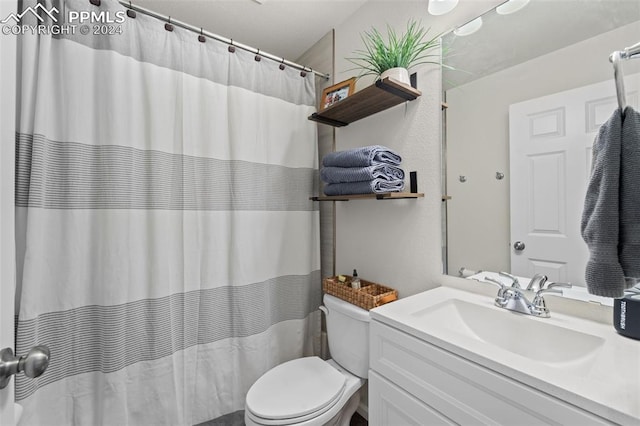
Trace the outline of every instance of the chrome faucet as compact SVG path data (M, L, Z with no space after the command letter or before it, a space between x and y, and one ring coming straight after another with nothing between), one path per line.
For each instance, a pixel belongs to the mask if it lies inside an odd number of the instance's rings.
M529 283L526 288L526 290L537 291L543 289L546 282L547 282L548 278L546 275L540 274L535 274L531 279Z
M500 271L499 274L500 276L505 277L511 279L512 282L511 287L514 288L520 289L521 287L519 284L518 278L517 277L505 272Z
M496 305L506 302L505 294L508 288L508 287L498 280L487 276L485 276L484 279L489 282L498 285L500 288L496 297L495 301Z
M534 315L546 318L550 316L549 310L546 306L545 299L541 296L546 293L553 293L562 295L563 291L559 288L571 288L573 284L565 283L550 283L547 287L541 289L536 292L532 304L535 309L535 313Z
M498 280L488 277L484 277L487 282L498 285L500 288L494 302L496 306L513 311L529 315L546 318L550 317L550 312L546 305L543 295L549 293L561 294L564 292L559 288L571 288L573 285L566 283L549 283L545 288L546 277L542 276L545 278L541 285L543 287L536 291L533 300L530 302L519 286L516 279L510 287Z

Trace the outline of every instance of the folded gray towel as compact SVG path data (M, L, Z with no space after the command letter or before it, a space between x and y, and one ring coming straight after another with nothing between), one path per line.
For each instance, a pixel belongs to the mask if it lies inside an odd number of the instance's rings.
M623 118L619 109L601 126L593 145L593 156L591 176L587 190L581 225L582 236L588 246L590 254L585 273L588 290L591 294L607 297L622 297L625 289L634 285L640 275L640 213L637 208L640 203L640 193L635 189L640 178L640 117L637 112L628 107Z
M404 188L404 180L397 180L391 181L383 179L375 179L368 181L337 183L330 183L324 186L324 193L328 196L344 195L363 194L379 193L394 192L401 192Z
M326 167L322 168L320 174L322 181L329 183L339 183L348 182L369 181L378 178L388 180L404 180L404 171L400 168L395 166L384 164L365 167Z
M365 167L378 164L384 164L399 165L401 162L401 158L397 153L386 147L378 145L373 145L350 150L334 152L325 155L322 162L324 167Z

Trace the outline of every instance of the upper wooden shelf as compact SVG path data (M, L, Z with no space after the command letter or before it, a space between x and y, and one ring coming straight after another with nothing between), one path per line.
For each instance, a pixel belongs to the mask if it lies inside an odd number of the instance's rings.
M388 199L397 199L420 198L424 197L424 193L395 192L390 192L386 193L358 194L349 195L333 196L318 196L310 197L310 200L315 201L347 201L355 199L377 199L381 200Z
M314 113L308 118L313 121L338 127L342 127L356 121L392 107L401 103L414 100L421 95L421 91L391 78L387 77L364 89L357 92L322 111Z

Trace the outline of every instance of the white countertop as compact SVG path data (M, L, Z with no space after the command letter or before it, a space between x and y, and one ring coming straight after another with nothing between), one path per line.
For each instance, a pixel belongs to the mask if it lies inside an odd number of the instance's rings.
M372 318L460 356L616 423L622 424L640 425L640 340L635 340L619 335L612 326L588 320L553 312L551 318L538 318L509 311L493 306L493 298L448 287L441 287L396 301L370 311ZM593 336L599 343L596 349L582 357L553 360L514 352L476 337L472 338L465 332L456 332L454 318L449 328L440 324L433 324L428 313L452 299L480 306L479 313L486 309L496 309L490 315L506 322L530 325L536 328L536 323L522 323L528 321L539 322L542 330L555 326ZM568 343L561 341L554 342L554 353L559 354L565 352L558 346ZM514 338L527 340L528 336L523 333ZM575 352L575 347L568 347L566 353ZM531 345L538 343L532 339Z

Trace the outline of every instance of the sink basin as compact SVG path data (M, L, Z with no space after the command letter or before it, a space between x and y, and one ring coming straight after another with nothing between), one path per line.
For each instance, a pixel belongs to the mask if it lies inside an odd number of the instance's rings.
M455 334L478 340L505 350L540 362L551 363L562 363L573 362L589 356L601 348L605 341L603 338L549 323L544 319L539 319L503 310L492 305L481 305L457 299L450 299L425 309L412 312L412 314L429 323L429 327L435 331L439 329L448 335Z
M548 394L619 424L640 425L640 362L640 341L620 336L611 324L572 316L552 309L551 318L539 318L505 310L494 305L495 290L490 294L478 294L448 287L438 287L370 310L372 320L404 332L417 339ZM393 350L393 341L381 350Z

